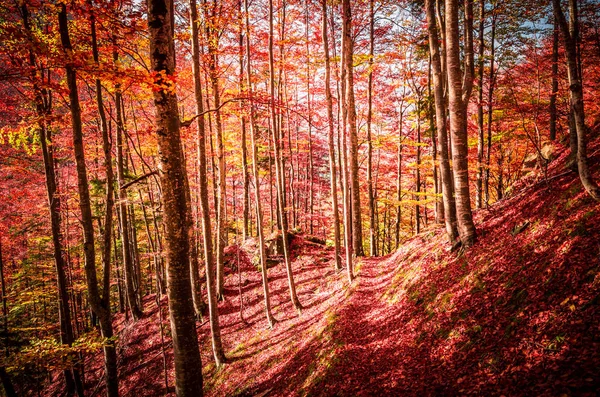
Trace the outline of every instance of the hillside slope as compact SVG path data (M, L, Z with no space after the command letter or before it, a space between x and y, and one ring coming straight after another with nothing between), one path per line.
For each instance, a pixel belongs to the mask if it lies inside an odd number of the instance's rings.
M269 269L272 303L278 324L271 330L265 327L260 276L243 251L232 250L228 255L241 269L227 276L227 299L220 307L223 340L230 363L218 371L212 363L208 323L198 326L202 352L205 393L210 396L255 395L367 396L372 395L596 395L600 381L600 206L588 197L574 173L564 173L565 152L550 167L548 181L524 182L511 197L475 214L479 241L466 253L450 253L441 227L410 239L398 252L385 258L363 259L358 266L359 277L349 288L344 273L333 272L333 250L297 237L293 240L294 268L298 293L304 309L299 317L290 304L285 270L282 264ZM152 297L147 297L147 317L134 325L125 325L122 316L116 320L119 327L121 394L145 396L172 394L173 374L165 299L162 303L169 391L165 387L162 348L158 327L158 311ZM87 379L96 386L101 375L100 355ZM596 174L599 157L597 147L590 150ZM514 231L525 224L522 231Z

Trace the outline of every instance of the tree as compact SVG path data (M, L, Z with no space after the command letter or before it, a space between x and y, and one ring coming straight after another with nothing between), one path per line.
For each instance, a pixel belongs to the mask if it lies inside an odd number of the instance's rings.
M156 136L158 143L160 165L159 169L165 218L169 309L174 355L176 395L181 396L203 396L202 383L201 364L194 315L190 277L189 250L189 234L185 185L185 172L180 132L180 120L177 96L172 78L175 71L175 57L172 24L173 4L165 0L148 0L148 23L150 34L150 44L151 64L154 77L154 103L156 110Z
M269 327L273 327L275 323L271 310L270 298L268 282L268 273L267 258L264 233L259 174L257 141L256 136L256 117L253 102L252 104L253 91L251 70L252 72L251 63L250 28L249 19L248 0L244 0L245 18L245 28L246 38L245 42L246 56L246 68L247 92L250 99L250 130L252 150L252 167L255 190L256 220L256 225L258 237L259 250L265 309L266 316Z
M473 222L470 199L470 191L468 173L468 149L466 121L467 106L471 92L473 80L473 36L472 25L473 19L472 0L465 0L465 52L464 57L465 61L464 74L461 70L458 16L458 0L446 0L445 4L446 26L446 58L448 78L450 132L452 143L452 155L454 171L454 185L456 201L456 210L459 233L463 247L467 248L474 244L475 238L475 227Z
M436 126L440 157L440 169L442 184L443 203L444 207L446 232L451 243L454 244L458 237L458 233L456 217L456 209L454 196L453 175L450 167L446 115L446 108L444 90L444 78L442 68L438 33L436 24L434 4L433 0L426 0L426 10L432 70L436 116Z
M579 40L579 28L577 0L569 0L569 22L567 23L566 19L561 7L560 0L553 0L553 5L555 17L559 23L564 41L567 59L569 86L572 110L575 123L577 138L577 168L583 186L590 196L596 201L600 201L600 188L593 179L590 173L587 161L587 128L585 121L583 90L581 71L578 64L577 44Z
M224 249L227 244L227 229L226 225L227 221L226 184L226 165L223 132L223 126L220 108L221 102L221 95L218 75L219 61L219 55L218 50L220 33L219 32L223 10L215 0L209 5L207 0L203 0L204 18L206 37L208 45L208 69L211 85L213 97L213 104L215 111L215 121L217 148L218 171L217 208L217 227L216 261L217 283L217 296L219 300L224 300Z
M124 147L126 144L123 138L124 132L122 111L122 95L120 91L120 85L118 82L115 86L116 90L115 94L116 124L117 129L116 137L117 172L119 199L119 217L121 225L121 235L123 264L127 302L131 313L134 320L138 320L143 316L143 312L138 302L135 281L136 273L134 263L131 241L131 227L127 207L128 198L125 177L125 171L126 157L124 153ZM116 64L118 60L118 54L115 48L113 52L113 60Z
M368 104L367 117L367 189L369 212L369 234L370 256L377 256L377 235L376 231L379 227L376 223L376 201L373 190L373 173L372 169L373 155L372 131L373 105L373 75L374 53L375 38L374 34L375 26L374 0L369 0L369 40L368 79L367 100Z
M46 120L50 116L52 100L51 93L43 87L43 73L38 74L37 63L29 11L26 4L21 4L20 12L29 47L28 52L29 64L32 69L30 78L34 93L34 101L37 115L39 119L37 126L42 153L46 184L46 190L50 215L55 267L57 275L59 324L60 328L60 340L62 344L71 345L73 341L73 332L67 287L67 283L61 226L62 221L60 212L61 204L56 175L54 153L52 142L52 131ZM83 395L82 387L79 372L74 369L64 369L64 373L67 395L73 395L76 391L79 395Z
M190 13L192 36L192 64L194 80L194 87L196 110L198 116L197 120L198 136L198 179L203 243L208 301L209 317L211 332L211 340L215 362L219 366L226 360L222 345L218 312L218 298L216 282L216 267L213 246L212 231L210 217L209 194L208 187L206 149L206 132L204 104L204 98L200 73L200 55L198 10L196 0L190 0Z
M352 218L352 230L353 252L355 256L363 256L362 237L362 220L361 215L360 192L358 158L358 138L356 118L356 108L354 90L354 75L353 70L354 40L352 34L352 20L351 5L349 0L342 0L342 15L343 57L342 61L345 69L345 81L343 81L345 88L344 106L347 114L347 124L349 140L349 174L350 203Z
M102 141L104 156L104 164L106 171L106 203L103 238L103 251L102 253L103 265L102 295L101 302L103 308L102 313L106 318L100 321L103 328L102 334L107 340L104 349L107 392L107 396L118 396L118 377L117 358L115 342L111 340L113 333L110 309L110 280L111 258L111 241L113 226L114 192L114 174L112 166L111 142L109 134L104 105L101 80L98 77L95 81L96 97L102 135ZM99 66L99 54L97 41L95 12L91 11L90 19L93 57L95 63Z
M269 89L270 101L269 105L270 111L270 127L274 149L277 195L277 206L280 223L280 233L282 241L283 250L291 302L298 312L301 312L302 306L297 296L291 263L288 240L287 222L285 209L284 174L281 150L280 147L281 141L277 123L277 112L276 110L274 56L273 49L273 24L274 20L273 5L273 1L269 0L269 42L268 46L269 52Z
M480 17L479 15L478 50L478 87L477 114L478 130L477 163L476 197L476 204L477 208L483 208L483 179L484 171L483 167L484 147L484 123L483 100L484 95L483 90L484 68L485 63L484 56L485 45L484 42L485 20L485 0L481 0L479 7Z
M556 103L558 91L558 61L559 53L558 55L559 39L559 26L556 16L553 22L552 49L552 90L550 96L550 100L549 111L550 115L549 138L552 141L556 140L557 105Z
M337 177L335 155L334 132L333 104L330 83L331 68L329 54L328 25L327 20L328 16L326 0L322 0L322 32L323 47L325 62L325 91L327 106L328 130L328 150L329 156L330 184L332 207L334 235L335 261L335 266L336 270L341 270L340 251L340 238L339 225L340 221L338 205L337 188Z

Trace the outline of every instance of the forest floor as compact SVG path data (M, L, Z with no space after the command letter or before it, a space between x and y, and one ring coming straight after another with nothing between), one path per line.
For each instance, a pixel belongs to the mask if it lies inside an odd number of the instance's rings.
M356 280L349 287L345 272L333 271L333 249L295 237L293 241L293 266L298 295L304 309L299 317L290 303L285 267L281 264L269 269L273 313L278 322L273 329L268 329L264 313L260 274L240 250L240 272L231 272L226 279L226 300L219 305L223 342L229 362L219 370L213 364L208 323L197 326L202 352L205 395L212 396L298 396L463 395L519 395L594 396L600 389L600 205L588 197L575 173L564 171L565 151L550 166L547 180L529 177L514 186L510 197L475 213L478 238L476 245L465 252L450 252L443 228L435 227L409 240L392 256L358 260ZM157 308L151 295L145 301L146 317L136 324L126 322L118 315L121 395L149 396L173 394L173 371L165 297L162 303L167 365L170 390L166 390ZM87 380L97 383L102 372L100 354ZM590 160L596 176L600 162L597 139Z

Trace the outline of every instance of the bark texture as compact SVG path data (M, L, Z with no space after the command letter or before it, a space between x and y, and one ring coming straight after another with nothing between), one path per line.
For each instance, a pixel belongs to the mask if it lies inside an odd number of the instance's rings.
M472 86L473 53L472 38L472 3L468 0L465 3L466 14L465 19L465 71L463 75L461 68L458 14L458 0L446 0L445 4L446 26L446 56L447 62L450 122L450 132L452 143L452 155L454 171L454 184L456 203L456 211L460 238L464 247L469 248L475 241L475 227L473 222L470 198L470 191L468 173L468 147L466 125L466 110Z
M172 26L173 4L165 0L148 0L148 17L151 63L155 78L154 102L156 110L156 134L158 142L160 180L163 196L169 307L169 314L173 341L176 395L181 396L199 396L203 395L202 384L201 363L195 323L190 276L189 249L189 234L185 185L185 172L180 133L180 122L177 97L175 93L172 77L175 70L175 58Z

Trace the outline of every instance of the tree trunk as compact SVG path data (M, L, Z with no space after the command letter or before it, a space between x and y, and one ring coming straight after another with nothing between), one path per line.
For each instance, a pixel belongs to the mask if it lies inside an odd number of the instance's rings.
M3 319L3 333L6 335L5 340L5 356L8 360L9 355L8 344L8 312L6 296L7 296L4 273L4 264L2 254L1 238L0 240L0 275L2 299ZM12 381L9 375L8 375L4 366L0 366L0 379L4 388L5 394L8 397L17 397Z
M40 80L37 69L37 61L35 53L30 48L29 53L29 60L32 71L34 98L37 114L39 118L38 127L44 165L46 185L51 223L51 228L54 252L54 258L57 275L59 321L60 329L60 344L70 345L73 340L73 333L65 269L66 267L62 242L60 206L60 197L57 193L57 185L53 154L52 135L45 118L50 115L51 103L49 96L45 89L40 87ZM75 393L79 375L76 370L63 370L67 394L71 396ZM24 27L29 40L31 40L32 30L29 19L29 10L24 3L21 7L21 14Z
M180 134L180 119L177 99L171 78L175 70L175 57L172 27L173 4L163 0L148 0L148 21L150 37L150 49L152 69L155 73L155 86L161 88L154 91L154 102L156 109L156 136L158 141L160 178L166 233L166 244L168 296L171 329L173 342L176 392L177 396L202 396L203 392L202 385L201 362L195 324L190 277L189 248L189 237L185 182L186 171L184 167L183 153Z
M350 183L348 168L347 141L347 108L343 103L346 96L346 80L345 45L342 44L342 51L340 62L340 92L338 105L341 115L339 125L341 124L338 134L338 148L340 152L340 167L342 174L343 207L344 229L344 239L347 275L350 284L354 279L353 262L352 218ZM342 33L342 43L347 39Z
M216 219L217 225L216 248L217 296L218 300L224 300L224 249L227 244L227 220L226 185L226 167L224 147L223 129L220 109L220 89L218 75L219 60L218 49L219 34L218 30L218 11L216 7L216 1L210 6L206 0L203 0L205 16L205 22L206 38L208 42L208 68L213 97L213 105L215 110L215 125L217 146L218 180L216 180L218 186L217 193L217 215Z
M590 196L596 201L600 201L600 189L591 176L587 162L587 128L585 121L583 90L581 71L579 67L577 49L577 44L579 40L579 30L577 0L569 0L569 22L568 24L561 8L560 0L553 0L555 17L559 22L564 39L567 58L569 85L573 115L575 123L577 136L577 166L579 175L583 186Z
M368 103L367 120L367 188L369 207L369 234L370 256L377 256L376 231L377 227L375 215L375 207L376 205L373 190L372 161L373 154L372 137L372 113L373 91L373 80L374 48L375 39L374 36L374 26L375 22L374 9L374 0L369 0L369 7L370 16L369 45L368 74L368 80L367 99Z
M400 245L400 232L402 220L402 210L401 206L402 194L402 162L403 140L404 138L402 133L403 115L402 105L400 111L400 130L398 136L397 153L396 198L397 203L396 206L395 237L395 248L398 249Z
M347 112L347 120L349 139L349 157L350 185L352 221L352 228L353 250L355 256L363 256L362 237L362 227L360 197L358 156L358 140L356 120L356 110L354 92L353 63L354 43L352 32L352 21L350 0L342 0L342 13L343 25L342 34L344 37L343 43L344 43L343 59L346 69L346 79L345 84L346 88L344 105Z
M256 124L254 106L252 102L253 93L251 74L251 57L250 34L248 0L244 0L245 17L246 47L246 69L247 89L248 95L251 99L249 103L250 109L250 128L252 151L252 167L255 190L256 220L256 225L258 237L262 279L266 319L269 327L273 327L276 322L271 312L270 297L268 282L268 271L263 224L262 204L260 190L260 181L258 163L258 152L256 134Z
M206 308L206 303L202 300L201 283L199 271L199 263L198 259L199 255L196 235L196 231L194 227L194 221L192 209L192 202L188 176L186 172L185 177L186 202L188 211L189 245L190 276L191 281L193 304L196 317L197 320L201 320L202 315ZM186 169L185 158L184 159L184 169Z
M552 64L552 89L550 97L550 104L549 111L550 115L549 138L552 142L556 140L557 107L556 102L558 90L558 57L559 35L559 25L556 17L554 18L553 39Z
M436 128L439 147L440 163L440 170L442 186L442 195L445 214L445 220L446 232L451 243L454 244L458 236L455 201L453 183L453 174L450 166L449 155L446 107L444 94L445 80L442 69L440 50L437 27L434 12L434 5L433 0L426 0L427 19L433 78L436 115Z
M454 182L456 202L456 210L460 239L465 248L472 246L475 240L475 228L472 217L468 171L468 147L466 125L466 110L472 85L472 60L473 56L472 47L472 5L471 0L466 0L466 23L465 68L464 76L461 71L458 14L458 0L446 0L446 39L447 45L446 52L448 75L449 94L450 128L452 143L452 155L454 170Z
M101 127L106 175L106 202L103 241L103 267L102 294L101 303L105 310L99 313L102 336L107 339L104 349L107 396L119 396L116 345L114 340L112 340L113 332L110 308L110 280L111 248L113 225L114 195L114 174L112 166L111 141L109 134L103 100L101 80L96 78L96 98ZM90 17L93 55L94 62L99 65L99 54L97 45L95 13L92 13ZM104 315L103 319L100 314Z
M86 282L88 293L88 301L93 312L101 323L101 330L104 337L112 338L112 326L109 307L104 305L99 291L96 271L93 221L92 213L83 142L83 133L76 73L73 65L69 62L66 66L67 83L69 91L69 103L71 112L73 135L73 146L76 162L79 202L84 238L84 250ZM62 46L69 60L72 56L72 48L69 36L66 5L62 3L59 15L59 27ZM105 349L105 355L110 355L104 365L108 365L108 360L115 362L114 347L109 345L109 349ZM114 389L116 379L111 379L112 392L118 394L118 390ZM106 374L111 377L116 376L116 372ZM111 368L112 372L117 368Z
M493 98L495 83L495 44L496 22L497 18L494 7L493 11L491 31L490 50L490 62L489 81L488 98L487 121L487 137L486 160L484 183L484 189L486 205L489 205L490 198L489 191L490 170L491 164L492 133L493 111Z
M190 8L192 28L192 45L194 88L197 114L201 116L197 117L198 139L198 151L199 187L201 218L206 275L207 290L212 349L217 367L221 366L225 361L225 356L222 345L218 312L217 293L215 280L216 274L213 247L211 223L210 218L209 195L207 172L206 145L206 128L205 124L203 95L200 74L200 53L198 23L198 14L196 0L190 0Z
M243 192L243 204L242 227L242 240L244 241L250 236L249 227L250 190L249 189L249 178L247 154L247 122L246 117L243 113L243 105L240 105L240 113L242 114L240 118L242 154L241 158L242 162ZM241 95L245 90L244 81L244 21L243 16L242 1L239 0L239 11L240 15L239 26L239 65L240 69L239 84L239 90Z
M417 131L416 160L415 175L416 173L415 182L416 189L415 200L416 204L415 209L415 218L416 234L419 234L421 231L420 201L421 185L421 175L420 171L421 161L421 118L420 120L422 98L420 92L418 90L416 115L417 117Z
M483 168L484 146L484 123L483 100L484 57L484 51L485 47L484 42L485 4L485 0L481 0L480 3L479 39L478 68L478 91L477 114L478 130L477 163L476 198L476 202L477 208L483 208L483 176L484 172Z
M125 281L127 302L133 318L137 321L144 315L138 303L135 286L135 270L131 251L130 232L129 218L127 212L127 206L128 196L125 186L125 158L123 148L124 144L123 139L123 125L120 87L117 83L115 95L116 121L117 127L116 138L117 146L116 150L117 160L117 174L119 190L119 203L118 207L121 224L121 235L123 262L123 269ZM115 50L113 53L113 59L115 62L119 59Z
M435 200L435 205L434 209L435 213L435 222L438 224L442 224L445 218L443 202L438 196L442 191L441 181L439 173L438 158L438 149L436 136L435 111L435 100L430 100L435 98L432 89L432 74L431 57L430 55L428 66L428 106L429 128L432 145L432 150L431 148L433 162L432 167L432 173L434 186Z
M300 312L302 308L296 293L295 283L293 277L288 243L287 224L285 211L283 183L284 185L280 148L279 135L276 122L277 116L275 100L275 93L274 80L275 74L274 70L273 37L273 22L274 18L273 11L273 1L269 0L269 80L270 102L270 127L272 136L274 151L278 210L281 223L280 227L286 268L291 301L296 310Z
M309 36L310 18L309 14L308 1L305 1L305 28L306 50L307 62L306 60L307 83L306 87L307 93L308 142L308 170L307 175L309 179L309 231L310 235L314 235L314 224L313 220L314 216L314 181L315 177L314 172L313 151L312 132L312 120L311 97L312 94L311 89L310 49L309 40Z
M327 106L328 128L328 143L329 155L330 183L333 219L335 256L335 269L338 270L342 269L340 254L340 234L339 229L340 221L338 205L337 188L337 174L335 160L334 131L333 104L330 83L330 65L329 52L328 31L327 16L328 16L326 0L322 0L322 35L325 63L325 91Z

